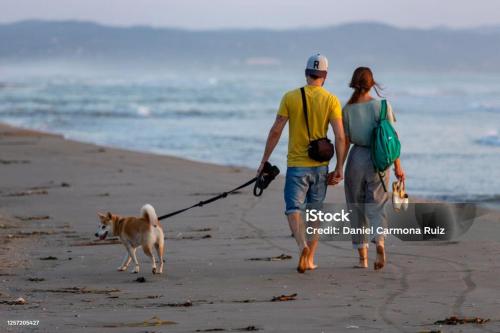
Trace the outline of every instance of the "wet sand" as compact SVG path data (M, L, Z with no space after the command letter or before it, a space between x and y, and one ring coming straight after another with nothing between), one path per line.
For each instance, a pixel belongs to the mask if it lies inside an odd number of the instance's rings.
M116 272L125 250L115 242L96 243L93 236L97 225L96 211L110 211L124 215L138 215L143 203L152 203L159 215L178 209L240 184L254 175L250 170L192 162L176 158L107 148L65 140L59 136L43 134L0 125L0 332L189 332L219 330L223 331L308 332L426 332L440 329L444 332L500 332L500 219L498 213L491 212L480 217L463 238L456 242L430 244L403 242L391 238L387 240L388 265L381 271L373 272L374 248L370 248L370 270L356 270L352 268L358 259L349 242L324 242L319 245L316 272L296 273L297 249L284 218L282 197L283 179L274 182L261 198L254 198L248 189L202 208L197 208L162 222L167 235L165 275L152 275L149 261L139 249L140 273ZM432 323L454 315L492 319L484 325L469 324L441 327ZM9 327L6 320L39 320L38 326ZM328 202L343 201L342 188L329 188ZM277 257L282 254L291 255L280 260L252 260L248 259ZM15 304L18 297L25 299L26 304ZM145 283L135 282L138 277L145 277Z

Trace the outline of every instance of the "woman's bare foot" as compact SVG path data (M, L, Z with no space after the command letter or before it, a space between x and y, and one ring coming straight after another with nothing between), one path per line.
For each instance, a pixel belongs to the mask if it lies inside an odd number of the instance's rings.
M300 273L304 273L306 270L308 266L308 260L309 252L310 252L308 247L304 247L302 251L300 256L298 265L297 270Z
M359 259L359 263L356 265L354 265L354 268L359 268L363 269L368 268L368 258L366 257L360 257Z
M358 248L359 262L358 264L353 267L355 268L368 268L368 248L366 247L360 247L362 248Z
M385 265L386 260L385 251L384 245L380 245L380 244L376 246L377 257L375 262L374 264L374 268L375 270L379 270L383 268Z

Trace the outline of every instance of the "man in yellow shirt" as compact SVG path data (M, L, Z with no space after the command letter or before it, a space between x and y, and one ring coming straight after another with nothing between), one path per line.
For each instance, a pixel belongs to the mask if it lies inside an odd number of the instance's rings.
M304 114L301 91L297 89L288 92L283 96L277 116L268 136L264 153L258 172L262 170L264 164L270 157L280 138L285 125L289 122L289 136L286 180L284 194L286 208L285 212L291 230L298 244L300 257L297 269L300 273L315 269L314 256L317 245L317 239L306 241L304 224L302 213L306 206L320 208L325 198L328 179L333 183L338 183L343 177L343 165L345 150L345 137L342 119L342 108L338 99L323 88L328 68L328 60L320 54L315 54L308 59L305 72L307 84L304 88L308 112L309 136ZM333 172L328 174L328 162L319 162L310 158L308 154L308 148L310 141L326 137L329 123L332 127L334 132L337 163Z

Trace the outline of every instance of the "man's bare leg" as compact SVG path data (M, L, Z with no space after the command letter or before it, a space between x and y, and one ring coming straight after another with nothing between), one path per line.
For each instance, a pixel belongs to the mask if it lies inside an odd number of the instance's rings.
M313 270L317 268L318 267L314 262L314 257L316 249L318 245L318 239L316 236L315 238L307 242L309 249L309 254L307 260L307 268L305 269L312 270Z
M299 248L299 252L300 256L298 265L297 269L299 273L304 273L307 268L307 259L309 255L310 251L305 238L305 229L301 213L299 212L294 212L287 215L287 217L290 229L292 232Z
M315 233L311 234L313 235L307 235L307 244L309 248L310 251L307 260L307 269L309 270L313 270L317 268L318 267L314 262L314 258L316 250L318 245L319 235ZM320 228L320 224L317 220L313 222L307 222L307 227L311 227L315 229L316 229Z

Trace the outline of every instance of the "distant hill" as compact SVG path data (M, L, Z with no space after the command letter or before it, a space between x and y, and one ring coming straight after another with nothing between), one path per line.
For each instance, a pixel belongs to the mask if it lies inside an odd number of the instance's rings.
M151 65L160 63L171 66L188 66L192 68L207 66L238 68L276 66L303 65L304 59L312 53L319 50L330 58L332 66L351 68L356 65L364 64L390 69L500 71L500 29L492 28L485 29L453 30L440 28L432 29L403 29L376 23L355 23L314 29L274 30L257 29L251 30L221 30L197 31L139 26L133 27L111 27L88 22L70 21L24 21L0 26L0 64L53 61L62 61L89 64L118 64Z

